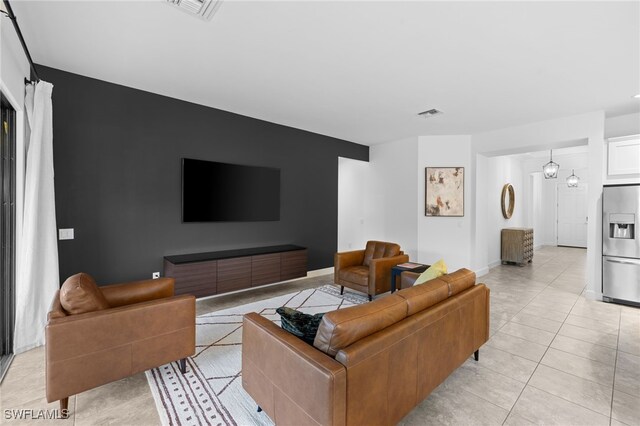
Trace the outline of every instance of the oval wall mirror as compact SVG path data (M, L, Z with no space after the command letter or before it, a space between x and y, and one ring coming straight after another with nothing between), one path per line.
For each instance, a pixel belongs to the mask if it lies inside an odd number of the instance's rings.
M507 219L511 218L514 210L515 204L515 192L513 186L510 184L505 184L503 187L501 197L501 205L503 217Z

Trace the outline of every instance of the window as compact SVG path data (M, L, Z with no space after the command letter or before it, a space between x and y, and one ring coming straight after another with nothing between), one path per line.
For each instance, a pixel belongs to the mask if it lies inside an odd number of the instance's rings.
M0 95L0 196L1 200L0 211L0 358L0 379L3 377L12 359L13 345L13 334L15 314L15 228L16 170L16 148L15 111L4 96Z

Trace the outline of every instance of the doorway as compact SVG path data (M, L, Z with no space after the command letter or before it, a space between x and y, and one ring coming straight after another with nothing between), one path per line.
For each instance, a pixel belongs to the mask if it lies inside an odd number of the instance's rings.
M588 211L587 202L588 188L586 184L581 184L577 187L569 187L565 184L557 184L557 245L562 246L587 248Z
M16 203L16 112L5 97L0 92L0 196L1 200L0 209L0 358L0 382L8 368L13 357L13 334L15 314L15 241L16 219L15 209Z

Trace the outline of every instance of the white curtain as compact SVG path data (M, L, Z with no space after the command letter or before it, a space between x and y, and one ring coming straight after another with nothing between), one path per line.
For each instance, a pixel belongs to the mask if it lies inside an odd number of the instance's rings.
M34 85L27 85L25 104L30 135L25 148L26 157L25 166L23 223L19 252L17 258L16 297L16 317L14 339L14 353L19 353L44 344L44 330L48 308L55 293L59 287L59 276L54 191L52 108L52 84L41 81Z

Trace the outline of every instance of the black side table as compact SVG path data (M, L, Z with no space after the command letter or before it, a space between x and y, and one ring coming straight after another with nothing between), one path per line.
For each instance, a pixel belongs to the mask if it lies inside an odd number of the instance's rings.
M396 290L396 278L403 272L408 271L412 272L419 273L423 272L431 266L429 265L418 264L420 266L410 268L403 267L399 265L392 267L391 272L391 293L394 293ZM415 263L414 261L410 263Z

